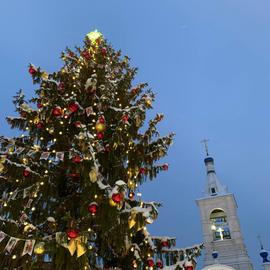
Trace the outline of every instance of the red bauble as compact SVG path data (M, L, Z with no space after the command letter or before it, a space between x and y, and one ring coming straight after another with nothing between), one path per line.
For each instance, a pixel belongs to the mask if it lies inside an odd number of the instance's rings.
M77 163L77 164L81 162L82 160L83 159L79 156L75 156L72 158L72 162Z
M145 174L146 172L146 168L142 167L141 169L140 167L139 173L141 174Z
M37 69L31 65L30 66L28 70L31 75L35 75L37 71Z
M41 122L40 122L35 126L39 129L43 129L44 128L44 124Z
M102 132L98 132L97 134L97 138L100 140L102 140L104 137L104 133Z
M73 113L77 112L79 108L79 105L76 103L73 103L69 104L69 110Z
M97 213L98 207L97 203L93 202L89 204L88 207L88 212L89 212L93 215L95 215Z
M65 86L63 82L60 82L58 85L58 90L62 91L63 89L64 91L64 86Z
M156 266L160 269L164 268L163 267L163 262L160 260L158 260L156 264Z
M75 229L70 229L66 232L68 237L72 239L77 238L79 234L79 231Z
M53 108L52 113L53 116L58 117L62 115L62 110L58 105L57 107Z
M75 55L75 53L70 51L68 54L70 57L74 57Z
M74 178L78 178L80 176L79 173L70 173L66 175L69 177Z
M192 262L188 261L186 263L185 261L184 268L186 270L193 270L194 268Z
M101 54L104 56L106 56L107 52L107 49L104 47L102 47L101 50Z
M166 171L167 169L168 171L169 165L166 163L162 165L162 169Z
M43 104L39 102L37 104L37 108L39 108L39 109L43 107Z
M81 122L80 121L76 121L75 123L74 121L74 125L76 128L80 128L81 126Z
M127 115L123 115L122 118L123 122L127 123L129 118L129 116Z
M139 89L137 88L132 88L131 90L131 94L135 95L136 94L137 94Z
M147 261L148 268L149 267L154 267L155 264L153 259L152 258L148 258Z
M29 169L24 169L23 171L23 175L24 177L28 177L32 174L31 173Z
M168 247L169 245L168 241L162 241L161 243L162 247Z
M89 51L85 50L82 52L82 55L85 59L90 60L91 59L91 55L90 55Z
M105 123L105 119L104 116L101 116L98 118L98 122L104 124Z
M123 197L124 196L120 193L114 193L112 196L112 200L116 203L120 203L122 201Z

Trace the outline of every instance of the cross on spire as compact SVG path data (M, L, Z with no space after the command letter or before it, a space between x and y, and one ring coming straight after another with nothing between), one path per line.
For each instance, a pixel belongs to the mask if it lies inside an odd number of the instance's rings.
M206 156L209 156L208 145L209 139L204 139L200 142L204 144L206 153Z
M257 236L261 249L263 249L263 244L262 243L261 236L259 235Z

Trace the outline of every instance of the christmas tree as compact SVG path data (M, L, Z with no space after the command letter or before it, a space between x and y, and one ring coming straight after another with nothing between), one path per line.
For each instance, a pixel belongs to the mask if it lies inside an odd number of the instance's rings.
M1 137L0 188L1 199L0 218L0 269L48 269L65 270L104 269L159 269L171 264L173 269L193 269L194 259L200 254L201 245L183 249L174 249L175 238L150 237L146 225L151 223L157 218L159 203L142 201L137 189L146 180L155 178L159 172L168 170L168 163L159 164L158 160L166 155L173 138L173 133L163 137L159 135L156 126L163 119L163 115L158 114L147 124L145 120L147 110L151 109L155 96L145 83L132 86L137 69L130 66L128 57L113 49L100 32L94 31L87 35L81 48L77 48L73 51L67 48L62 54L63 66L59 71L49 74L31 64L29 68L34 84L38 85L35 97L27 101L21 90L13 100L19 117L7 119L12 128L17 128L23 131L22 136L11 138Z

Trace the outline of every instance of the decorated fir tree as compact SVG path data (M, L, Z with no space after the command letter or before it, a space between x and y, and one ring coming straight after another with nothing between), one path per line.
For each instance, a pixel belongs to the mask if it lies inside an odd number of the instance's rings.
M83 47L73 51L69 49L62 53L63 67L57 72L49 74L31 64L28 69L37 87L35 97L27 102L21 90L13 101L20 116L7 119L12 128L17 128L23 131L23 136L12 138L1 137L0 188L1 201L0 216L0 269L44 269L67 270L102 269L160 269L170 264L172 269L193 269L194 258L199 255L201 246L195 246L181 250L173 248L176 239L170 238L151 237L145 227L156 219L158 203L142 201L135 190L146 180L155 178L158 172L168 170L168 164L157 162L165 156L173 138L173 133L161 138L155 126L164 118L160 113L149 123L145 123L146 111L151 108L155 97L152 91L147 89L147 84L131 85L137 70L129 65L129 57L122 57L120 51L116 51L106 42L101 33L94 31L86 36Z

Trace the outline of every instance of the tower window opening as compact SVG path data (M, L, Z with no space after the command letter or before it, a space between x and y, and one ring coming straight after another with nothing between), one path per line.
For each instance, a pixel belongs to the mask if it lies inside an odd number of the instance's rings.
M227 217L224 211L220 209L217 209L213 210L210 216L211 225L211 229L213 233L213 240L216 241L227 239L231 239L230 231L228 222L227 221Z
M211 194L214 195L216 194L216 189L215 188L211 188Z

